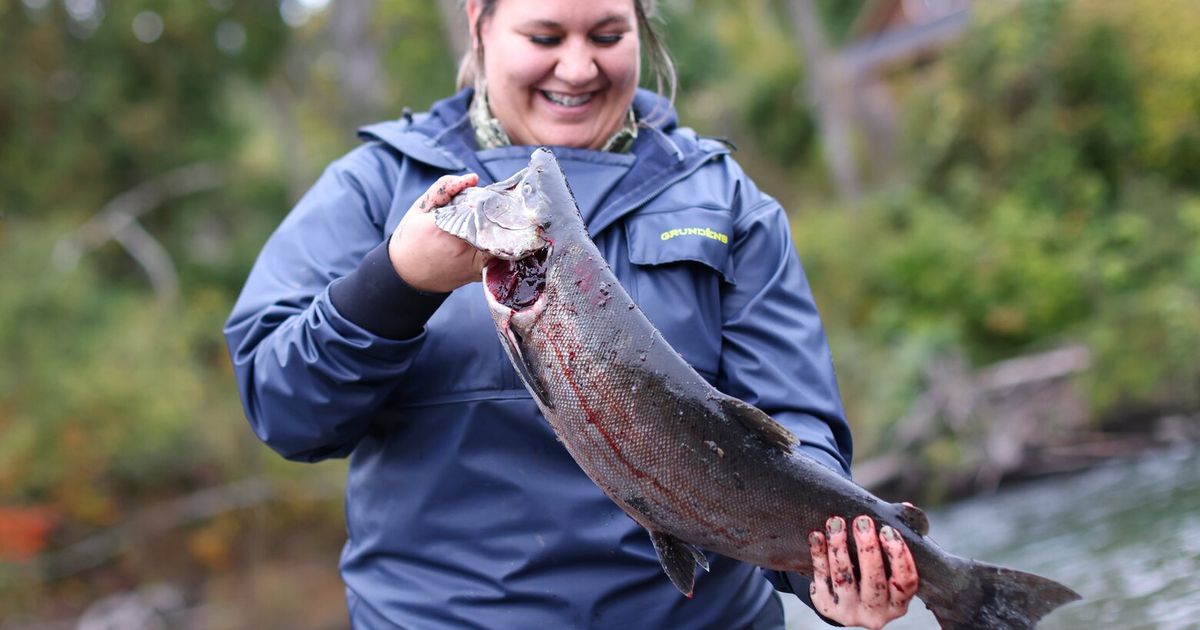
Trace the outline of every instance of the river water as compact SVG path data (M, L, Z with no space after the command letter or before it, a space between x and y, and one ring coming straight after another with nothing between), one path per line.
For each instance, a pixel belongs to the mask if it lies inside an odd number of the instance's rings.
M1038 626L1044 630L1101 630L1200 629L1200 451L1190 449L1158 453L1132 461L1116 462L1081 473L1030 482L929 512L933 539L955 554L1040 574L1066 584L1083 595L1083 600L1056 610ZM920 601L914 600L908 615L887 626L888 630L913 630L939 627ZM828 628L799 603L787 606L789 630Z

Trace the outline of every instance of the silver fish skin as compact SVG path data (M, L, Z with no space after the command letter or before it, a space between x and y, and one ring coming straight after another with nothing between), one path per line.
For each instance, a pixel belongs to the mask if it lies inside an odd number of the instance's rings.
M920 578L919 596L945 629L1031 629L1048 612L1080 596L1065 586L1040 576L969 560L944 552L928 535L928 520L917 507L885 502L804 454L797 438L763 411L714 389L666 342L625 291L589 237L563 172L548 149L535 150L527 168L510 178L506 194L518 194L532 214L524 218L545 244L523 252L475 233L473 246L513 255L492 259L483 272L483 285L498 335L515 369L562 443L590 479L634 520L647 529L666 574L682 593L692 597L695 567L708 568L703 549L770 569L813 575L807 532L822 529L829 516L870 515L878 525L890 525L904 538L914 557ZM448 217L480 212L479 208L456 199L442 210Z

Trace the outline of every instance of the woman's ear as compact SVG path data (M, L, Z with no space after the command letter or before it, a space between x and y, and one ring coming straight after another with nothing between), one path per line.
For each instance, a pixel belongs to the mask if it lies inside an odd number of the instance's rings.
M478 53L479 34L477 31L478 25L477 21L482 9L482 5L480 0L466 0L466 6L468 27L471 49Z

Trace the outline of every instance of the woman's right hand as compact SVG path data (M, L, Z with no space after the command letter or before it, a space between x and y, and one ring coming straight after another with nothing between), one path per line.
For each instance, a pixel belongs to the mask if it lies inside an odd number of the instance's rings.
M391 237L388 247L389 257L394 269L403 281L417 290L436 293L444 293L480 279L482 269L488 260L488 255L460 239L443 231L435 225L432 210L445 205L461 191L478 183L478 175L472 173L460 176L447 175L438 180L414 202Z
M849 556L847 527L844 519L838 516L827 519L826 532L811 531L809 540L814 569L813 581L810 592L815 609L827 618L847 626L860 626L876 630L905 614L910 601L918 591L919 579L914 560L903 538L887 524L877 532L874 521L865 514L855 519L853 535L857 552L857 564ZM855 576L855 563L859 570L859 576ZM885 566L884 555L888 558Z

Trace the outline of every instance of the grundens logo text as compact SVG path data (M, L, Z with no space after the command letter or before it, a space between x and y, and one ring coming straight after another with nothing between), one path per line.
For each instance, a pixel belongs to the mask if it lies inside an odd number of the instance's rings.
M690 227L667 230L661 233L660 239L664 241L681 236L700 236L708 238L727 244L729 239L728 235L713 230L709 228Z

